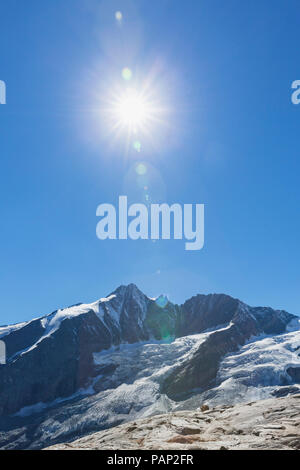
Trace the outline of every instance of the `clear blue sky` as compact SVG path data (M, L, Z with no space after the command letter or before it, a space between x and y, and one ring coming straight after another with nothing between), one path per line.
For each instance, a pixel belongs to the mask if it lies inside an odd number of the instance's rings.
M83 0L3 0L1 5L0 52L0 78L7 84L7 105L0 105L1 205L0 253L1 299L0 325L32 318L77 302L89 302L109 293L121 284L134 282L148 295L168 294L171 300L179 303L197 293L224 292L239 298L252 305L268 305L300 314L299 268L300 264L299 235L300 107L291 104L291 82L300 78L299 45L299 1L263 0L258 1L222 0L181 1L177 0ZM96 238L96 207L103 202L115 203L128 187L133 164L141 160L147 162L154 199L157 191L169 203L204 203L206 207L205 248L198 252L186 252L183 241L101 241ZM97 109L115 82L122 88L121 70L126 66L131 68L137 81L153 74L163 102L169 105L168 121L156 126L150 138L142 141L142 152L125 151L124 136L108 136L106 126ZM118 25L114 15L118 9L123 13L123 23Z

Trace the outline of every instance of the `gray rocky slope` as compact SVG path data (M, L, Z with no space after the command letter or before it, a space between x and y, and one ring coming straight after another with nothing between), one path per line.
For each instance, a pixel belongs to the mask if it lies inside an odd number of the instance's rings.
M261 398L297 392L300 381L299 339L299 319L285 311L250 307L238 300L222 294L198 295L179 306L166 301L164 297L150 299L134 285L120 287L107 297L90 304L79 304L53 313L26 323L0 328L0 339L5 340L8 356L7 364L0 366L0 448L40 448L55 442L61 442L145 416L181 409L195 409L204 401L213 404L230 404L252 398Z
M300 394L282 398L275 398L231 406L220 406L204 411L200 410L175 412L142 419L115 427L111 429L89 435L73 442L52 446L48 450L192 450L300 450Z

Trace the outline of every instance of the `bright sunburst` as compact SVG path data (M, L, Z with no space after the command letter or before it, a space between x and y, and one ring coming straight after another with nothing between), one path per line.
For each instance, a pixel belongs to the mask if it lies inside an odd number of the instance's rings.
M115 113L115 117L119 125L127 127L133 130L137 130L145 125L148 120L150 119L153 112L151 105L145 98L142 94L133 89L127 89L123 96L121 96L118 102L114 105L113 113Z
M118 130L123 130L127 131L127 134L131 134L139 132L146 132L150 129L151 124L157 117L158 110L150 100L145 95L145 94L133 88L128 88L119 95L121 96L116 96L110 110L111 118L114 124L114 128Z
M102 102L100 111L102 116L102 123L104 123L112 146L119 142L124 142L126 148L126 152L131 149L138 153L145 149L149 149L154 147L158 148L164 129L170 122L168 118L169 108L166 104L164 94L162 94L161 86L157 86L155 72L143 81L133 77L132 71L128 68L123 68L121 75L123 80L115 83L110 83L108 87L104 88L100 98Z

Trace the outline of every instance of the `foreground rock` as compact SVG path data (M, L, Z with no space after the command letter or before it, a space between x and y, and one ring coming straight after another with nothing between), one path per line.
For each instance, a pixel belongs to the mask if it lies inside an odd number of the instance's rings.
M207 410L205 406L193 411L180 411L142 419L93 434L69 443L57 445L47 448L51 450L132 450L136 449L145 450L186 450L190 449L217 450L223 449L234 450L238 449L285 450L300 450L300 394L281 398L275 398L251 403L228 406L221 406Z

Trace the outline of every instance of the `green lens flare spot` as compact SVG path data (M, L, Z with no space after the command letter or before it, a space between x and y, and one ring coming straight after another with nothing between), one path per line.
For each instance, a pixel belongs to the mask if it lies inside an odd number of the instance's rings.
M131 69L126 67L122 70L122 75L123 79L127 81L131 80L133 74L132 73Z
M140 141L135 141L133 144L133 148L138 152L142 151L141 150L141 145Z
M138 175L141 176L145 175L147 171L147 168L145 164L141 163L139 163L136 167L136 169L135 170Z
M165 308L167 305L169 301L168 300L167 296L163 295L159 296L155 301L156 305L161 308Z

